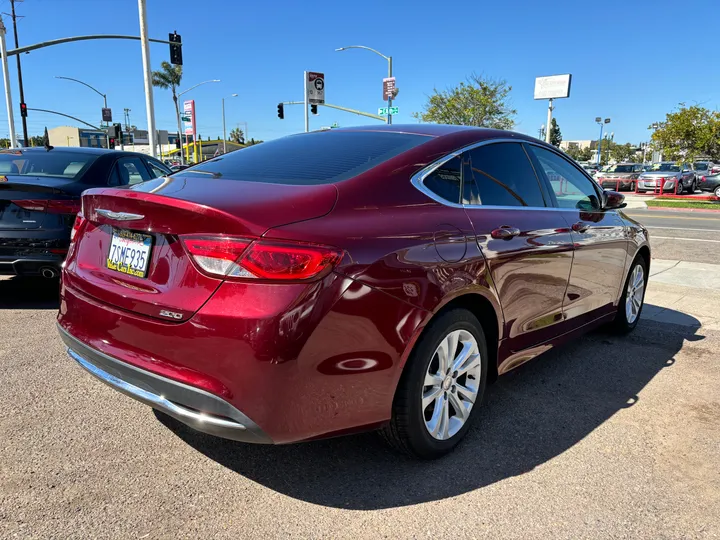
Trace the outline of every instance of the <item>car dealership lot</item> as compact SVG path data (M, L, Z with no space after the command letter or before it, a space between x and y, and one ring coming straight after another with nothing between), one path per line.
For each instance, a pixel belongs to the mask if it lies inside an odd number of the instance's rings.
M720 220L690 220L703 214L678 213L671 219L631 214L636 219L671 230L650 229L655 255L642 323L630 337L620 338L598 331L549 353L502 378L487 392L483 414L457 451L435 462L417 462L396 455L370 434L282 447L250 446L201 435L100 384L66 357L53 323L58 301L50 282L34 283L10 279L0 280L0 434L0 537L129 538L227 537L231 538L322 537L330 538L465 537L510 538L714 538L720 536L720 368L715 360L720 340L720 290L705 278L719 267L720 244L700 240L720 239ZM701 272L702 287L687 277Z

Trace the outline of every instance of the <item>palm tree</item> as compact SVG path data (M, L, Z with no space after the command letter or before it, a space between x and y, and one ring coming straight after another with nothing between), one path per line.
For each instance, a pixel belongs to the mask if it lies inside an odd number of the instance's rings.
M236 127L231 130L229 136L231 141L238 144L243 144L244 142L244 135L243 130L240 129Z
M181 133L180 116L177 93L176 90L180 85L182 78L182 66L175 66L166 61L162 61L160 70L152 72L152 83L154 87L165 89L171 89L176 113L178 128L178 136L182 137ZM182 150L180 154L182 158Z

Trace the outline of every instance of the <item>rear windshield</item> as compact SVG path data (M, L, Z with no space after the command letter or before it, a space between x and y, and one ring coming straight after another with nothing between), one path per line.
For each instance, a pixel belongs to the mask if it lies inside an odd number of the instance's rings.
M97 159L97 155L74 152L57 152L52 150L45 152L0 152L0 175L37 176L43 176L76 179Z
M696 170L701 171L708 170L709 164L707 163L699 162L701 163L696 163L694 167L695 169Z
M329 184L347 179L362 173L399 154L429 140L427 136L411 134L379 132L332 132L328 131L294 135L248 147L207 161L173 175L174 177L197 176L211 174L217 178L272 183L303 185Z

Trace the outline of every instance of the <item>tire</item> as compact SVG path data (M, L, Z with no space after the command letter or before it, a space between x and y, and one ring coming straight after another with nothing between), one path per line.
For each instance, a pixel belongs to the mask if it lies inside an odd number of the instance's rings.
M720 186L718 186L714 191L714 195L719 198L720 198Z
M676 187L675 194L678 195L682 195L683 193L683 185L681 180L676 182Z
M696 192L697 188L696 181L694 180L691 186L690 194L694 194Z
M634 192L635 192L636 188L636 184L635 182L631 182L629 187L629 191Z
M482 403L487 380L488 364L487 343L482 327L477 319L471 312L464 309L454 309L440 315L428 325L412 351L398 385L393 404L391 422L381 430L381 434L392 447L401 452L420 459L436 459L450 452L463 438L472 424ZM465 374L450 372L443 380L438 374L441 370L440 358L437 353L448 337L455 335L460 337L456 351L468 347L472 350L472 337L480 357L471 363L474 367ZM466 391L477 388L474 400L465 399L471 395L465 393L460 388ZM423 405L423 396L429 396L436 392L437 396ZM465 409L465 414L458 414L455 404L460 404ZM431 433L433 425L438 427L436 436ZM434 379L438 384L425 384ZM451 353L449 358L454 358L456 353Z
M632 331L638 325L644 304L644 297L647 287L647 282L648 278L647 271L647 266L644 259L639 254L634 260L629 271L618 306L618 310L612 325L614 332L622 334L626 334ZM635 270L639 267L642 274L642 291L640 291L639 306L634 310L627 310L627 302L629 298L628 290L631 286L631 281L635 281L636 277ZM634 318L630 315L634 312ZM636 294L638 293L636 284Z

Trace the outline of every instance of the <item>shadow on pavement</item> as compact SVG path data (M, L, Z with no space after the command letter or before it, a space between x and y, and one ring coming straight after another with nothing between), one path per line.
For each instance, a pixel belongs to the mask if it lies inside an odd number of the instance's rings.
M59 280L36 277L18 277L0 278L0 309L52 309L57 310L59 306Z
M548 353L502 377L488 389L481 414L461 445L449 456L433 462L414 461L390 451L374 433L285 446L252 446L212 437L195 431L161 413L155 413L159 420L193 448L226 467L264 486L291 497L323 506L353 509L379 509L415 504L459 495L532 470L569 449L621 409L643 405L638 394L658 372L673 365L675 356L685 340L696 341L704 338L694 333L701 324L688 315L678 314L684 318L686 325L664 324L644 320L630 336L619 337L598 331Z

